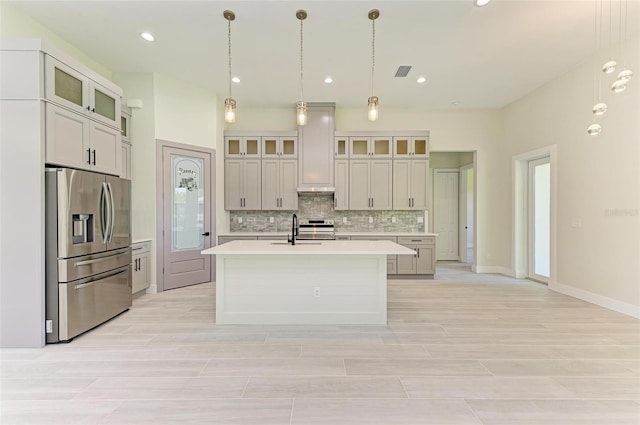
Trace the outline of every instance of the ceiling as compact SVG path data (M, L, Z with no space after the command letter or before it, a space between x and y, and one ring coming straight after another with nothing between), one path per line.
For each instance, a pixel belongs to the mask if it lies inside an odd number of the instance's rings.
M311 102L333 102L342 107L364 107L370 94L372 25L367 15L370 9L379 8L380 16L376 22L376 50L374 92L380 99L380 107L471 108L501 108L591 58L594 48L594 0L495 0L486 7L475 7L472 0L418 1L387 0L371 1L242 1L153 1L95 1L49 1L3 1L15 6L114 72L159 72L215 91L224 99L228 89L227 22L222 15L225 8L234 11L237 19L231 25L233 74L241 77L241 82L233 85L233 96L240 106L289 107L300 99L300 25L295 15L297 9L307 9L308 17L304 22L304 100ZM635 32L640 2L628 1L629 33ZM412 65L407 78L394 78L399 65ZM141 31L151 31L157 39L153 44L139 38ZM619 16L619 1L612 1L614 22ZM330 86L322 82L328 74L335 80ZM417 76L426 76L426 84L416 84Z

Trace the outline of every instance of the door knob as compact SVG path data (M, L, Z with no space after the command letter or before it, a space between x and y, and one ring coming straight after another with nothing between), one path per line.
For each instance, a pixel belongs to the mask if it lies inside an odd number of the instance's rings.
M210 232L206 232L201 235L203 236L209 236L210 234Z

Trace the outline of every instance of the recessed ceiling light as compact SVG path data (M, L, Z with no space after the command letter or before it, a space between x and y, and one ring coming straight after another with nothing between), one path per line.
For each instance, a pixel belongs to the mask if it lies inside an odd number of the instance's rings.
M155 38L151 33L147 32L142 32L140 35L142 38L146 40L151 42L155 40Z
M457 100L456 101L452 101L451 104L451 105L455 106L459 106L461 102Z
M487 5L492 0L475 0L474 3L475 6L480 7Z
M420 76L417 80L417 83L423 84L422 83L426 82L426 78L424 76Z
M240 81L241 81L239 77L235 76L231 79L232 81L232 82L236 83L240 83Z
M324 79L324 83L329 84L330 84L334 81L333 80L330 76L328 76Z

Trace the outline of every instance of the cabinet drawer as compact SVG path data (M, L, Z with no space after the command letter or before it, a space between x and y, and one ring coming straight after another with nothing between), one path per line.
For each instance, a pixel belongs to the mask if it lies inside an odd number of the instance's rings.
M138 255L151 252L150 251L151 245L151 241L140 241L142 242L137 242L132 244L132 255Z
M414 245L418 244L425 245L431 245L435 244L435 236L428 236L422 237L419 236L415 237L398 237L398 244L405 245Z

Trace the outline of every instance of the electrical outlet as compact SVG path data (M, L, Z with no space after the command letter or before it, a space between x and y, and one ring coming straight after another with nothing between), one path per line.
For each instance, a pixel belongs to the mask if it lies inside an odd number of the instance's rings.
M53 333L53 327L52 320L47 320L45 321L46 327L46 333Z
M571 227L576 228L581 228L582 226L582 222L580 217L572 217L571 220Z
M418 217L417 219L417 223L423 223L424 219L423 217Z
M342 219L342 223L345 224L347 224L347 217L343 217Z
M396 218L394 215L392 218L391 216L391 221L392 223L396 223Z
M242 217L238 217L237 220L238 223L241 224L242 224L243 220Z
M269 217L269 223L274 223L274 217Z
M373 223L374 219L373 221L373 217L369 217L369 223Z
M320 296L320 287L314 287L314 291L313 294L314 298L319 298Z

